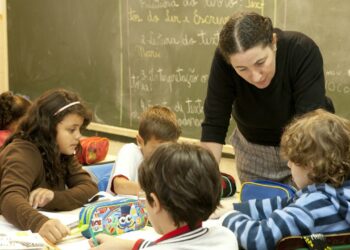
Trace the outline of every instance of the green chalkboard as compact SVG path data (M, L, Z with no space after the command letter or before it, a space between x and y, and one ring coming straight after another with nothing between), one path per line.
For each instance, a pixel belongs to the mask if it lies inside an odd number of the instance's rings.
M350 39L348 29L350 22L350 1L336 0L295 0L291 1L285 1L284 9L285 14L281 18L280 24L283 29L294 30L300 30L312 37L319 46L323 55L327 94L333 99L335 105L336 113L341 115L350 119L350 58L348 54L350 50ZM295 14L300 12L300 16Z
M203 118L203 106L211 60L218 41L218 32L229 16L236 11L243 10L253 11L270 16L276 26L284 29L301 31L309 35L319 44L324 57L328 96L333 98L337 112L349 118L350 94L350 60L346 53L350 51L346 28L350 20L349 12L350 2L340 0L183 0L31 0L30 4L22 0L8 0L9 84L11 90L29 95L34 98L49 88L63 87L79 92L94 112L94 122L118 127L137 129L139 114L150 105L159 104L167 105L174 110L183 129L183 136L199 140L201 130L200 125Z

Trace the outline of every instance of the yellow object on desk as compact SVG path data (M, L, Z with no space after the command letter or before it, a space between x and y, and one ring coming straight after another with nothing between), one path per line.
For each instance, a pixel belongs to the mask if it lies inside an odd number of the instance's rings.
M88 229L89 227L89 225L87 224L82 224L84 225L79 225L76 227L71 229L70 234L71 235L78 234Z

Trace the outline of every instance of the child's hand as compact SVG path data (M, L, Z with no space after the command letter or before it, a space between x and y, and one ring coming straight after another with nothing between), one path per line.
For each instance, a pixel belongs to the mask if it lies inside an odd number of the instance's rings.
M230 211L233 211L233 202L231 198L227 198L229 199L222 199L220 202L220 207L219 207L210 215L209 219L217 219L221 217L223 215Z
M29 204L34 208L43 207L51 201L54 197L54 192L51 190L43 188L37 188L30 193L29 200Z
M131 250L134 245L136 241L128 240L117 238L104 234L97 234L96 238L99 244L98 246L94 246L92 239L89 240L89 243L92 248L90 249L93 250L116 250L114 249L123 250Z
M43 224L38 233L44 238L48 240L50 242L55 244L56 243L63 238L68 235L70 231L67 226L66 226L56 219L50 219L50 220Z

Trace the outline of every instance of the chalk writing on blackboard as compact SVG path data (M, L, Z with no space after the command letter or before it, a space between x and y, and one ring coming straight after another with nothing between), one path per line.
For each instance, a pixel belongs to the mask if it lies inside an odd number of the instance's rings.
M127 22L128 50L128 74L129 84L125 87L129 89L128 103L129 117L124 117L124 121L129 121L129 127L137 127L139 114L148 107L155 104L165 105L174 110L183 129L184 135L194 138L199 138L200 132L200 126L203 119L203 107L211 60L214 51L218 43L220 29L235 10L248 10L262 12L266 1L208 0L199 1L191 0L174 0L152 1L141 0L139 1L128 1L127 8L128 18Z
M198 139L200 135L200 124L203 118L202 113L211 61L218 42L219 31L229 16L238 11L254 11L270 17L275 26L283 29L300 31L310 36L319 46L323 55L327 94L333 99L337 114L350 118L350 61L346 54L349 50L348 25L350 21L349 10L350 2L342 0L325 0L153 0L59 0L32 0L29 7L21 0L7 1L9 61L9 86L12 91L25 94L34 99L47 89L62 87L78 92L94 111L94 122L115 127L137 129L139 114L150 105L162 104L172 108L176 113L183 130L183 136Z

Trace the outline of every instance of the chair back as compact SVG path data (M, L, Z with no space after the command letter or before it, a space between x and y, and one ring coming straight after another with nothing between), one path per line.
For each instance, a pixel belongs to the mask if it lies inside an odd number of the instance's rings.
M307 244L304 236L291 236L283 238L277 243L276 250L297 250L318 249L326 249L324 248L310 248ZM346 233L332 234L322 235L322 236L324 240L324 244L329 247L333 250L337 250L350 249L350 232ZM312 236L311 234L310 236L306 236L306 238L311 238Z
M114 161L108 161L110 162L105 162L103 163L90 165L84 166L83 167L90 175L93 180L94 181L95 181L98 187L99 191L106 191L111 173L112 169L113 169Z

